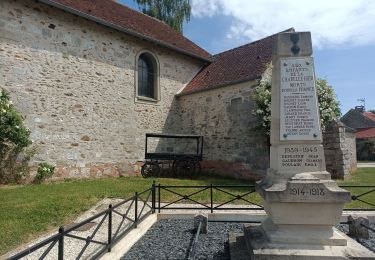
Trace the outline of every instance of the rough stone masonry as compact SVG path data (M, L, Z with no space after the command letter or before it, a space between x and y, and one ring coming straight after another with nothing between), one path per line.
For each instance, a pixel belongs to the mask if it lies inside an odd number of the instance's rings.
M120 174L132 174L138 169L136 162L144 159L144 137L146 132L160 132L169 130L175 119L170 117L174 111L173 102L175 94L188 82L202 65L198 61L146 42L131 37L124 34L32 0L0 1L0 85L11 92L12 99L22 114L26 116L26 124L31 130L31 136L38 151L35 162L47 161L56 164L55 178L66 178L112 176ZM159 65L159 75L162 99L156 103L136 101L134 82L136 55L145 49L152 50L157 57Z

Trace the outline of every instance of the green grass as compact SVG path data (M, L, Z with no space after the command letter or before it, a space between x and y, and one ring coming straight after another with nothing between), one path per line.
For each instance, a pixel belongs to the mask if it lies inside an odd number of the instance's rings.
M350 174L350 175L347 179L343 180L339 180L337 181L338 185L375 185L375 168L359 168L354 172Z
M54 229L61 225L67 224L74 220L78 215L90 208L103 198L110 197L115 197L126 198L130 197L137 191L142 191L150 187L152 183L152 179L145 179L138 177L126 177L122 178L116 178L95 180L77 181L37 185L11 186L0 187L0 255L25 242L29 241L36 236L49 230ZM164 178L156 181L166 185L208 185L212 183L217 185L234 184L240 185L245 183L243 181L221 178L207 178L195 180L183 179L174 179ZM164 201L171 201L179 197L178 196L162 190L161 195ZM191 198L203 201L210 197L206 190L205 193L196 194ZM214 193L214 199L222 201L231 197L228 195ZM187 194L198 190L191 189L175 190L175 191Z
M69 224L79 215L90 208L103 198L110 197L130 198L137 191L142 191L152 186L152 179L145 179L138 177L127 177L119 178L79 181L72 181L60 183L18 186L6 186L0 187L0 255L49 230L57 229L58 226ZM163 178L156 181L164 185L208 185L212 184L219 185L227 185L232 184L237 185L252 184L249 182L223 178L212 178L208 177L196 180ZM338 181L339 185L375 185L375 168L359 168L348 180ZM207 204L210 199L209 189L196 194L190 198ZM214 202L224 202L234 197L216 190L213 192ZM163 202L178 200L179 196L170 192L162 190L161 195ZM352 208L364 208L369 206L359 201L355 201L345 206ZM260 203L261 199L258 194L252 193L244 198L256 203ZM173 191L184 195L198 191L198 189L178 189L174 188ZM360 198L364 200L375 203L375 191ZM225 191L237 194L243 194L247 189L226 188ZM357 195L370 190L366 189L350 188L352 194ZM243 200L234 203L246 204Z
M344 180L337 181L338 185L351 185L356 186L354 185L369 186L375 186L375 168L358 168L355 172L351 173L350 177L348 179ZM375 208L375 206L372 206L358 200L352 200L352 202L345 205L346 208ZM373 188L344 188L351 192L351 195L357 196L366 192L373 190ZM374 205L375 205L375 191L358 198Z

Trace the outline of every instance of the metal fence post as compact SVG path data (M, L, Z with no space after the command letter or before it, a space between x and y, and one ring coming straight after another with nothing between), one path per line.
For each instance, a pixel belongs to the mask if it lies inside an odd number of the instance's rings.
M58 260L63 260L64 258L64 228L62 225L59 229L59 233L60 235L58 243Z
M155 213L155 202L156 204L155 195L155 180L153 180L152 189L152 213Z
M135 219L134 217L135 221L134 219L135 228L137 227L138 219L138 192L135 192Z
M210 189L210 198L211 206L210 204L211 212L212 214L213 212L213 186L211 182Z
M160 192L160 182L158 185L158 213L160 213L161 206L160 208L161 201L160 203L161 198L159 197L161 197Z
M112 204L110 204L109 207L108 224L108 252L111 252L112 240Z

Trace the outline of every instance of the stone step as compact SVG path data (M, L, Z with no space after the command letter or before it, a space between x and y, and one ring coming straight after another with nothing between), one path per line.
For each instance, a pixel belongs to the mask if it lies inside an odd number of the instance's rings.
M244 236L243 234L239 233L230 232L229 235L229 247L230 259L233 260L250 260L250 254L247 248Z

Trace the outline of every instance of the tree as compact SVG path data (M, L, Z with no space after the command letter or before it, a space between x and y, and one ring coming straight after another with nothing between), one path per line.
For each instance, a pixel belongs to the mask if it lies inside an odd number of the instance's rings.
M253 113L258 117L259 121L258 125L252 130L254 130L265 133L268 137L270 135L271 113L271 74L266 75L266 76L262 78L254 88L254 98L256 105ZM327 81L323 79L318 78L316 81L316 86L321 124L322 130L331 121L338 118L342 114L339 107L340 103L337 99L332 86L328 85Z
M134 0L139 6L143 13L156 18L166 23L178 32L181 33L183 32L183 24L184 20L188 23L190 20L191 8L189 0Z

